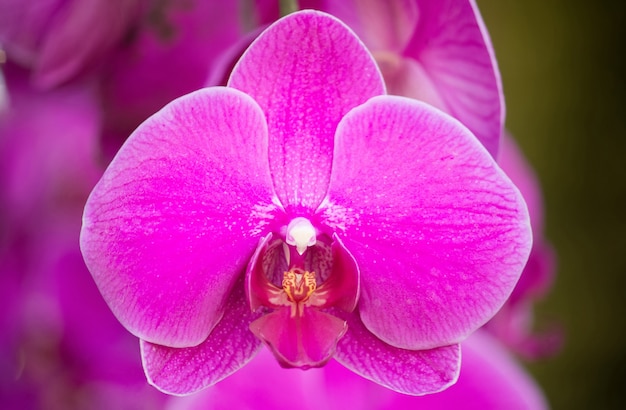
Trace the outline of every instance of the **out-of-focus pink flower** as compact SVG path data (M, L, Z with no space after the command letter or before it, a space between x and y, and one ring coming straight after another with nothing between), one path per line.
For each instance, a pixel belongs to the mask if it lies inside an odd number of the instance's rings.
M387 1L365 0L331 1L325 0L300 0L299 4L304 8L313 8L328 12L341 19L353 29L373 54L383 74L389 93L415 98L426 102L449 113L468 127L494 157L496 156L504 122L505 109L500 76L495 56L487 30L474 0L391 0Z
M84 258L105 300L125 327L141 339L143 363L150 382L168 393L186 394L218 382L248 362L263 341L283 366L307 368L324 365L332 357L359 374L391 389L414 395L441 390L455 381L458 369L458 343L483 324L500 308L516 283L530 250L531 236L527 212L520 194L480 143L461 123L424 103L406 98L385 95L381 76L371 55L345 25L322 12L308 11L290 15L271 26L248 49L234 68L227 87L207 88L177 99L142 124L125 143L92 193L85 208L81 241Z
M296 402L300 410L314 410L318 409L339 410L392 409L396 410L411 409L446 410L450 409L487 410L497 409L518 410L538 410L548 408L543 394L534 381L494 338L485 332L479 330L462 343L463 365L457 383L444 391L435 394L417 397L396 393L357 376L334 361L323 368L300 372L282 369L272 361L272 356L263 350L245 369L199 394L183 398L172 398L166 406L166 410L186 410L257 409L290 410Z
M515 351L528 358L536 358L553 353L561 346L561 335L559 329L551 329L542 334L533 334L533 303L547 294L553 284L555 275L556 255L551 245L544 236L544 217L543 200L540 185L533 170L514 140L510 135L505 134L501 146L498 163L520 190L527 203L533 232L533 245L529 258L522 275L511 296L500 311L485 327Z
M105 132L107 137L114 137L113 153L119 149L119 144L143 121L173 99L208 85L223 85L235 61L252 40L251 32L258 34L260 26L269 22L266 15L275 13L278 3L272 0L240 1L173 0L151 2L139 20L132 41L124 47L120 47L112 54L101 79L101 96L105 113Z
M0 340L0 398L3 408L88 409L149 409L162 402L163 395L149 388L141 371L136 339L125 331L99 296L81 257L78 242L83 204L100 174L94 155L100 118L93 87L82 83L63 86L49 92L35 91L30 87L26 72L13 66L4 66L11 103L8 110L0 119L1 201L0 279L3 304L0 321L3 330Z
M3 67L7 82L8 108L0 117L0 174L2 218L9 219L12 225L25 227L31 225L35 230L44 212L53 213L56 206L63 206L73 200L77 205L98 179L101 171L95 164L100 116L94 94L94 88L90 83L82 82L70 85L49 93L35 91L29 85L28 72L13 65L8 64Z
M137 17L142 5L142 0L94 0L90 1L72 0L0 0L0 43L6 51L9 60L33 69L32 80L37 87L48 89L57 86L99 65L110 51L129 33L131 25Z

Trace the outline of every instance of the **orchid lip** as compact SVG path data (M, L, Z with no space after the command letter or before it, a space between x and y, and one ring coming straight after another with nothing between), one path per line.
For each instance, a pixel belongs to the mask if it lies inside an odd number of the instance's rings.
M263 306L265 314L250 324L250 329L273 353L282 366L306 369L324 365L334 353L338 342L346 332L347 326L345 319L337 317L328 310L335 307L350 312L355 308L358 297L359 281L358 267L335 235L331 239L322 233L318 238L318 231L307 218L299 217L293 219L286 228L281 229L282 235L268 235L260 244L248 267L247 289L250 305L253 311ZM303 249L298 249L299 244Z

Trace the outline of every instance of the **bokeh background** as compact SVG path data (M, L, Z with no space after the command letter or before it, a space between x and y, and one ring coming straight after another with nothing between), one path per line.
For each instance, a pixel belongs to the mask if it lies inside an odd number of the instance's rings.
M626 342L624 324L626 293L626 224L624 214L626 207L626 121L624 98L626 93L624 56L626 35L626 3L614 1L589 2L574 0L477 0L493 41L502 75L507 105L507 127L514 135L537 172L545 193L547 235L556 247L559 257L558 275L552 293L537 306L538 325L560 321L565 337L563 349L553 358L529 364L530 369L544 389L554 409L617 409L626 407Z

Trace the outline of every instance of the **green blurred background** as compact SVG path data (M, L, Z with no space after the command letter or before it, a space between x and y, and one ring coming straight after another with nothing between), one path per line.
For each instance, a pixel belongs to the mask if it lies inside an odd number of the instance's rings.
M507 106L507 127L513 134L537 171L545 193L547 235L556 247L559 257L558 276L553 291L537 308L538 322L560 321L565 331L565 344L560 354L553 358L529 364L529 368L544 389L553 409L611 409L626 408L626 368L624 304L626 293L626 225L624 215L626 199L626 120L625 106L626 88L624 60L626 33L626 2L562 0L477 0L493 41L502 74Z

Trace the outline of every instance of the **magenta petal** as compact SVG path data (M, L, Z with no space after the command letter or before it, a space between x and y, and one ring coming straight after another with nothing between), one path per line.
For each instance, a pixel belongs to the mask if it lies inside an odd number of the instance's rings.
M213 88L201 90L175 100L140 126L130 137L114 159L86 203L81 236L81 248L86 262L102 294L116 316L129 331L144 340L173 347L189 347L204 341L221 317L224 303L236 277L244 272L247 263L275 208L267 162L267 133L262 111L249 97L238 91L226 88Z
M238 370L251 360L260 346L260 341L248 330L248 324L257 316L250 312L243 289L243 281L239 280L228 300L224 316L205 341L196 347L184 348L172 348L141 341L141 350L144 369L149 382L158 389L168 394L183 395L190 394L216 383Z
M383 81L373 59L362 44L346 26L334 17L315 11L302 11L281 19L261 34L244 54L232 72L228 85L243 91L254 98L266 114L269 132L269 153L270 167L277 195L286 208L292 207L314 209L319 205L327 190L333 153L333 141L337 124L348 111L373 96L385 93Z
M282 366L287 367L298 367L304 369L323 366L332 356L335 351L337 341L342 337L346 330L346 325L344 321L335 317L312 308L303 308L301 316L292 314L292 307L284 307L258 319L250 325L250 330L261 340L266 343Z
M406 57L414 59L420 63L435 85L445 106L442 108L467 126L478 138L493 156L496 155L504 121L504 101L499 71L490 39L477 7L475 1L439 0L418 0L419 22L412 39L404 53Z
M331 227L340 231L346 247L353 255L361 271L361 297L359 303L363 323L375 335L391 345L409 349L426 349L459 342L493 316L510 294L527 260L532 240L526 207L517 189L499 168L485 149L459 122L424 103L400 97L380 96L355 109L347 115L339 126L328 199L318 212Z
M455 382L459 374L460 362L460 345L453 345L427 350L412 351L396 348L385 343L367 330L359 318L357 312L347 316L348 320L348 331L338 344L335 359L348 368L358 374L381 385L398 392L413 395L419 395L441 391Z

